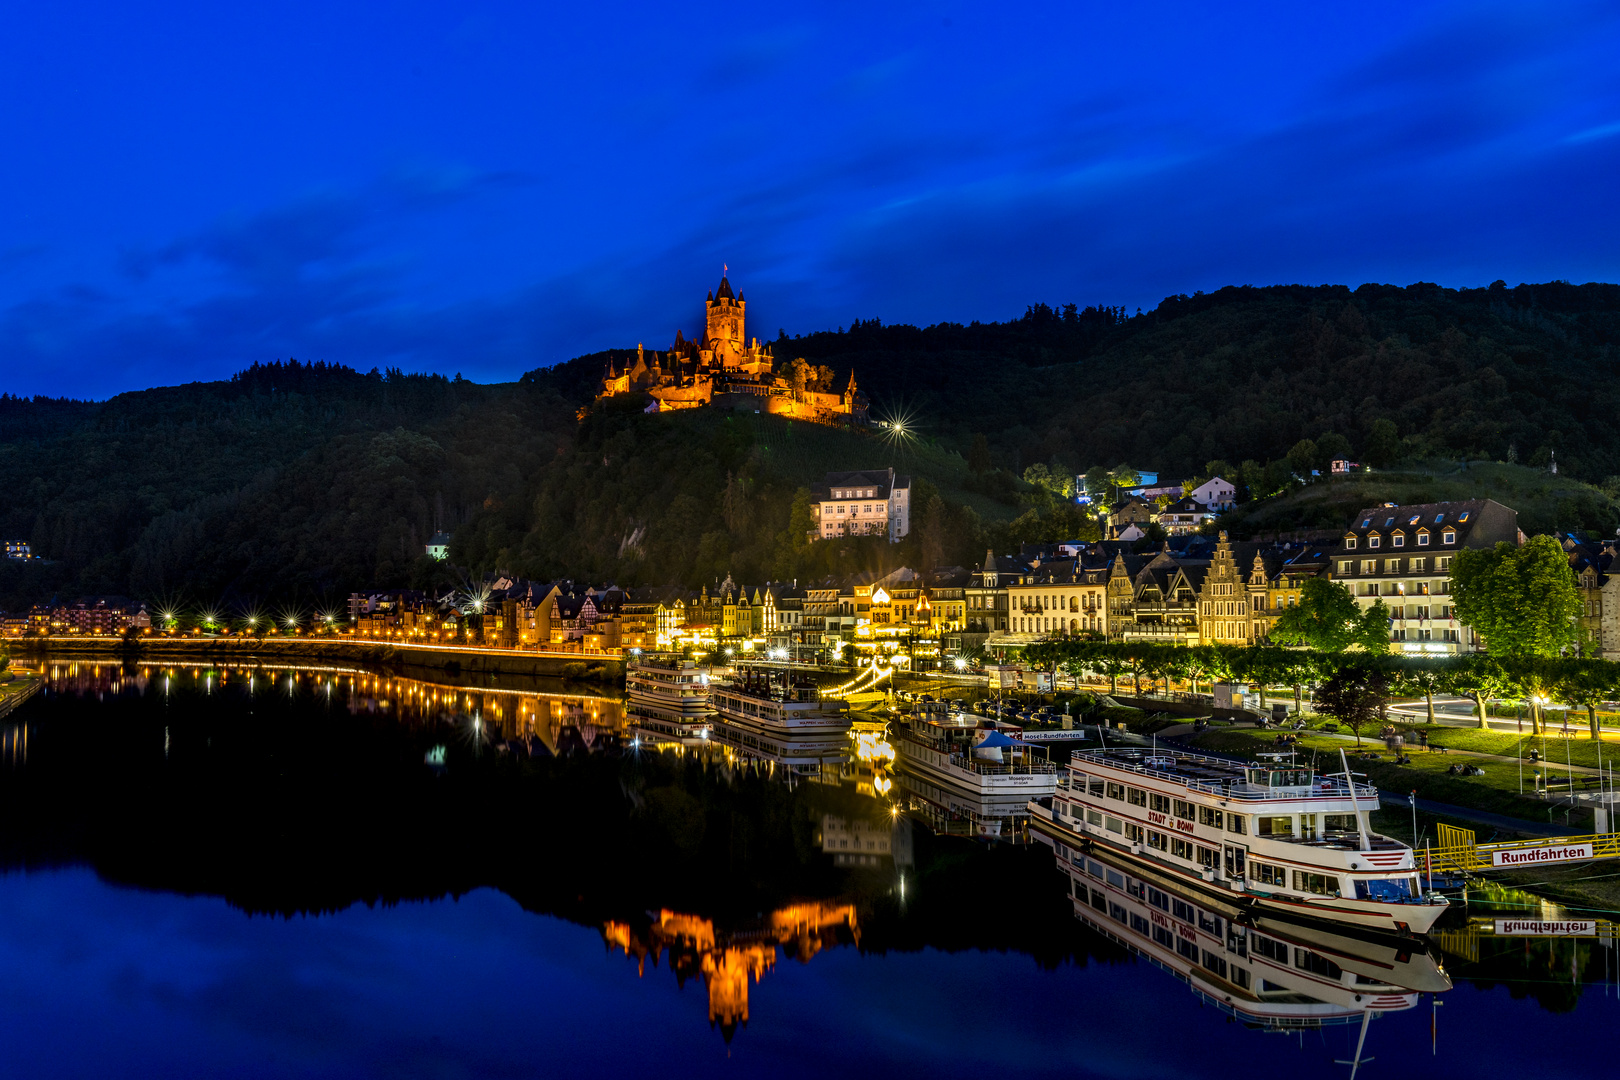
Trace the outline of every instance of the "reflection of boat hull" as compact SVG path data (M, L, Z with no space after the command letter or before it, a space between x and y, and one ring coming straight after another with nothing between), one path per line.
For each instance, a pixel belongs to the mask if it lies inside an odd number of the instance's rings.
M833 733L776 733L756 726L735 723L717 716L710 734L710 744L726 747L751 760L771 763L797 776L837 780L842 777L853 757L848 735Z
M1190 889L1182 882L1146 876L1115 853L1096 849L1082 853L1042 834L1036 836L1052 846L1068 878L1076 916L1109 937L1178 974L1198 995L1245 1021L1267 1027L1302 1027L1355 1021L1367 1014L1411 1009L1419 992L1443 992L1452 985L1422 942L1357 932L1337 933L1323 927L1263 918L1250 921L1241 906L1214 892Z
M939 783L933 776L912 769L902 758L896 765L897 786L905 792L930 826L939 832L990 837L1010 836L1020 831L1028 817L1027 800L1020 794L982 794Z
M1226 882L1207 880L1191 870L1167 865L1120 842L1081 832L1059 819L1050 808L1031 802L1031 828L1053 840L1081 850L1107 852L1131 865L1133 873L1175 882L1180 887L1239 906L1255 915L1291 921L1311 921L1395 935L1426 933L1448 908L1443 904L1387 904L1343 898L1305 900L1233 890Z
M642 741L657 745L678 745L688 747L700 747L709 744L708 734L713 722L711 716L699 719L667 716L654 709L633 705L628 710L627 718L632 735Z

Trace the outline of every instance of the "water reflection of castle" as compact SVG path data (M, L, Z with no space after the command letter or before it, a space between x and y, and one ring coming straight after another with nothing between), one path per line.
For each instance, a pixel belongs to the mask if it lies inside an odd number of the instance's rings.
M774 967L779 947L803 963L830 945L859 942L859 926L853 904L807 903L778 908L757 926L718 932L710 919L663 910L641 933L627 923L607 922L601 931L609 949L618 948L638 961L638 976L644 975L649 956L656 967L667 949L669 966L682 987L689 978L701 977L707 989L710 1025L719 1027L728 1043L739 1024L746 1025L749 1018L749 983L761 981L764 973Z

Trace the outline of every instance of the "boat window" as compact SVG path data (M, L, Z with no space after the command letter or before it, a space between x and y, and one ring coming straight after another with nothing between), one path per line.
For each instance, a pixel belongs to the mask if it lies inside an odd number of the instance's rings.
M1149 808L1154 811L1169 814L1171 801L1168 796L1156 793L1150 793L1149 798Z
M1257 831L1259 835L1291 836L1293 832L1293 818L1289 816L1258 816L1256 820L1257 824Z
M1096 810L1087 810L1086 815L1087 823L1094 826L1102 826L1102 814Z
M1198 817L1200 824L1211 826L1217 829L1223 828L1223 815L1222 811L1209 807L1199 806Z
M1135 824L1127 823L1124 832L1126 838L1134 843L1142 843L1145 833L1143 827Z
M1238 814L1229 812L1227 815L1227 827L1230 832L1241 835L1246 834L1247 830L1246 817Z
M1200 865L1208 869L1216 869L1219 864L1219 853L1213 849L1202 847L1198 847L1198 856L1197 860Z
M1382 901L1398 901L1411 899L1415 892L1412 878L1395 878L1370 880L1360 879L1355 881L1356 899Z
M1104 825L1107 831L1117 833L1121 833L1123 829L1123 824L1121 819L1110 816L1105 816L1104 821Z
M1251 982L1251 978L1249 970L1234 964L1232 968L1230 977L1235 984L1241 988L1246 990L1250 988Z
M1173 804L1175 816L1189 821L1194 819L1194 813L1192 804L1182 800L1174 800Z
M1168 838L1166 834L1160 832L1149 830L1147 833L1147 844L1151 847L1163 851L1168 851Z
M1123 874L1111 868L1105 871L1106 880L1109 885L1119 889L1124 889L1125 878Z
M1124 800L1125 796L1125 786L1121 784L1112 782L1106 783L1106 796L1111 799Z
M1315 952L1296 947L1294 951L1295 955L1295 967L1333 981L1338 981L1342 976L1342 970L1337 964Z
M1225 959L1207 950L1202 950L1202 965L1207 969L1223 978L1227 975L1227 964Z
M1285 868L1258 862L1250 862L1251 878L1261 884L1286 887L1287 883L1287 872Z
M1101 778L1095 777L1090 777L1087 781L1087 793L1091 796L1097 798L1103 797L1104 793L1104 782Z
M1356 818L1354 814L1323 814L1323 827L1325 832L1357 832Z
M1142 806L1147 806L1147 793L1141 789L1131 788L1127 788L1127 800L1131 805Z
M1336 876L1314 873L1294 871L1294 886L1296 890L1317 895L1334 896L1339 894L1338 880Z
M1190 941L1186 939L1177 937L1176 946L1177 953L1196 963L1198 958L1199 950L1195 941Z
M1253 954L1265 957L1282 964L1287 964L1289 959L1289 947L1283 943L1256 933L1251 932L1249 943L1250 950Z
M1198 913L1198 927L1216 938L1224 935L1224 927L1223 920L1218 916L1200 909Z
M1175 940L1174 936L1168 928L1157 926L1153 926L1152 931L1152 936L1155 943L1168 950L1174 947Z
M1171 842L1171 855L1191 861L1194 856L1194 846L1189 842L1178 837L1174 837Z
M1178 899L1173 901L1173 913L1175 917L1189 924L1193 924L1196 920L1196 909L1191 905Z
M1133 878L1126 878L1126 893L1141 900L1145 888L1144 883L1137 879Z
M1106 911L1108 903L1106 894L1099 890L1091 889L1091 905L1096 909L1100 911Z
M1086 865L1087 871L1092 877L1100 879L1103 877L1104 870L1101 864L1094 861L1088 860Z
M1245 874L1245 863L1246 853L1244 848L1225 847L1225 873L1228 878L1243 878Z
M1150 923L1143 917L1133 912L1130 915L1130 924L1133 931L1145 937L1150 934Z
M1168 895L1155 888L1149 886L1147 889L1147 901L1150 906L1156 907L1167 912L1170 906L1170 899Z

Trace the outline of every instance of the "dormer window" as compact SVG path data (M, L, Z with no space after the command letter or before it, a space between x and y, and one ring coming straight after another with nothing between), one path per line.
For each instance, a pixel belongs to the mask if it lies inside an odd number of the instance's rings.
M1373 534L1368 537L1369 548L1376 549L1380 547L1381 539L1377 534Z
M1447 529L1442 535L1442 541L1444 545L1451 545L1455 543L1455 535L1454 531Z
M1430 535L1426 530L1418 532L1417 537L1417 542L1418 546L1428 546Z
M1348 536L1345 541L1345 546L1347 550L1354 550L1357 545L1357 538L1354 536Z

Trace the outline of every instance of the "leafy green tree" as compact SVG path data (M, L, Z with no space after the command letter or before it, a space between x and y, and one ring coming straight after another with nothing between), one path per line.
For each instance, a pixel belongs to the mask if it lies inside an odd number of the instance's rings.
M1400 452L1400 439L1398 430L1394 422L1386 418L1381 418L1372 423L1362 456L1369 465L1380 468L1388 466L1398 459Z
M1136 487L1142 482L1139 471L1126 464L1122 463L1109 472L1109 481L1120 495L1126 490Z
M1620 674L1615 664L1587 659L1563 661L1555 682L1555 688L1559 696L1568 703L1585 709L1588 717L1590 737L1595 740L1602 739L1601 730L1597 715L1597 706L1614 694Z
M1488 701L1502 695L1512 684L1512 680L1498 659L1482 654L1470 654L1458 658L1450 674L1450 684L1453 691L1473 698L1476 704L1477 728L1488 729Z
M1435 722L1433 694L1444 692L1451 687L1453 671L1456 665L1452 658L1429 657L1403 657L1397 663L1395 684L1398 692L1405 694L1420 694L1425 697L1427 715L1426 723L1431 724Z
M1345 437L1333 432L1326 432L1316 440L1317 454L1317 468L1326 469L1333 460L1349 458L1351 451L1351 445Z
M1287 463L1294 474L1308 481L1313 470L1317 468L1319 453L1316 443L1309 439L1302 439L1289 450L1286 456Z
M1451 562L1451 582L1456 618L1479 634L1490 654L1505 657L1551 657L1578 644L1577 619L1581 610L1581 599L1563 549L1553 536L1536 536L1521 546L1502 541L1492 549L1462 550Z
M1333 673L1314 693L1318 710L1351 729L1360 747L1362 726L1384 716L1387 706L1390 682L1388 674L1377 668L1346 664Z
M1298 606L1288 609L1275 621L1270 638L1278 644L1304 646L1323 652L1340 652L1356 644L1373 651L1382 651L1387 641L1387 607L1380 612L1381 600L1364 612L1346 586L1323 578L1311 578L1304 583ZM1384 627L1375 644L1371 630L1379 621Z

